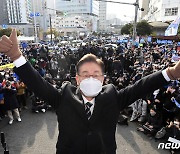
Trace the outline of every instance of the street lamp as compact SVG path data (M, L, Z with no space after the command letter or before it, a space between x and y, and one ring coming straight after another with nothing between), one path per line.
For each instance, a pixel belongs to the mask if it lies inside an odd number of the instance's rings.
M53 39L53 32L52 23L52 14L50 14L49 15L49 21L50 31L50 35L51 39L50 37L51 41L51 45L52 45ZM65 13L61 11L56 9L48 8L45 4L44 9L49 10L56 11L56 14L54 14L53 15L53 16L57 16L55 15L58 14L64 15L63 14ZM66 0L68 1L70 0Z
M132 41L133 45L134 45L137 34L137 28L136 30L137 22L137 17L139 5L139 0L136 0L136 3L134 3L135 7L135 14L133 28L133 39L132 37L133 43Z
M139 6L139 0L135 0L137 1L134 3L120 2L108 0L97 0L95 1L105 2L116 3L120 4L133 5L135 6L135 14L133 28L133 39L132 37L133 41L133 45L135 42L135 41L137 33L136 28L137 22L137 18ZM140 8L141 11L144 11L144 8Z
M51 14L49 14L50 25L50 29L51 41L51 46L52 44L52 33L53 35L52 30L52 21Z

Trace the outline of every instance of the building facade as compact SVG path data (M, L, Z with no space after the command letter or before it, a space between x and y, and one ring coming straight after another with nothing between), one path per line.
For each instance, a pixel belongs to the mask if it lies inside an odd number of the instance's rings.
M88 14L96 16L98 16L99 12L99 2L98 2L94 0L56 0L56 9L67 13L68 14Z
M0 9L0 15L1 13L0 20L0 24L2 28L15 27L17 27L17 29L21 31L21 33L25 35L29 35L32 34L32 30L33 28L32 24L32 20L30 16L29 15L32 9L31 0L0 0L0 7L1 5L2 9ZM21 25L19 27L16 25Z
M79 36L79 34L83 32L84 33L86 33L90 27L89 19L87 17L85 18L84 16L80 16L76 15L77 16L69 16L65 17L65 18L61 16L57 16L57 29L59 29L61 34L64 35L70 35L76 37L74 36Z
M1 16L0 17L0 22L1 24L5 24L9 25L10 24L15 24L22 23L27 24L32 23L32 19L30 18L29 13L30 13L32 8L31 5L31 1L29 0L0 0L0 7L1 5L2 9L0 9Z
M106 21L107 7L107 3L105 2L99 2L99 17L98 30L101 31L106 31L107 26Z
M99 14L99 2L94 0L68 0L70 1L62 0L56 0L56 9L63 12L63 15L58 15L56 24L60 31L67 29L66 30L68 29L72 31L77 31L77 27L78 28L84 31L84 30L88 32L95 31L97 31L97 22ZM78 17L78 21L77 19Z
M0 9L1 16L0 17L0 23L3 24L8 24L6 25L12 24L16 24L21 23L27 24L32 23L32 20L29 15L31 11L32 7L31 6L31 1L29 0L0 0L0 7L1 5L2 9Z
M50 26L50 20L51 18L52 27L56 28L56 13L55 0L31 0L32 2L33 11L31 12L35 12L35 14L39 13L39 16L32 17L33 21L33 23L35 22L37 26L37 30L39 31L46 32L49 30ZM37 21L34 21L35 20Z
M141 0L141 8L144 8L144 11L141 12L141 18L144 18L147 14L149 10L149 6L150 0Z
M2 26L3 25L7 25L9 23L9 19L7 11L8 10L7 1L1 0L0 1L0 7L1 5L0 14L1 14L0 17L0 25Z
M150 22L158 21L165 22L170 22L176 19L178 15L179 17L180 15L180 0L150 0L148 6L148 12L147 10L146 14L143 14L142 19L148 20Z

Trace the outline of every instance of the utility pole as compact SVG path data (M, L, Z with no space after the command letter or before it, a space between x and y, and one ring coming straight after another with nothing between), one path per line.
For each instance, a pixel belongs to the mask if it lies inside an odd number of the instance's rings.
M51 14L49 14L50 25L50 29L51 41L51 46L52 44L52 23L51 19L52 21Z
M135 6L135 14L133 28L133 38L132 36L133 42L132 40L133 45L134 45L137 34L136 27L137 23L137 19L139 6L139 0L135 0L137 1L134 3L121 2L117 1L109 0L95 0L98 1L105 2L116 3L120 4L133 5ZM139 10L144 11L144 9L142 8Z
M133 41L132 44L133 42L133 46L134 44L136 39L137 33L136 27L137 25L137 18L139 6L139 0L136 0L135 7L135 14L133 28L133 39L132 37Z
M43 16L42 15L43 20L42 18L43 22L43 39L46 39L45 35L46 37L45 32L47 32L47 14L46 16L47 12L46 8L47 6L45 5L47 5L45 0L42 0Z
M36 22L35 9L35 1L33 0L33 13L34 23L34 27L35 39L35 43L39 42L38 41L37 34L37 27Z

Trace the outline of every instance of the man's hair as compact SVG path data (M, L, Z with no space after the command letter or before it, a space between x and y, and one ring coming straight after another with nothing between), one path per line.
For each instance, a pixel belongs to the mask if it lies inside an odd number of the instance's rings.
M79 73L79 70L81 66L85 63L91 62L95 63L100 66L103 73L104 73L104 64L102 60L97 57L93 54L87 54L83 56L79 61L76 66L76 72Z

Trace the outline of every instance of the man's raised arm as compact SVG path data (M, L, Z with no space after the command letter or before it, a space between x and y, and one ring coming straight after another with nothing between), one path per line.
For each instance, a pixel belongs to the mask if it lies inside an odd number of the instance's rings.
M120 108L123 109L131 104L135 101L140 98L143 98L157 89L158 89L168 84L169 81L179 79L180 77L180 60L174 67L170 67L162 71L159 71L150 75L147 76L138 81L134 84L123 89L118 92L118 99L121 100Z

